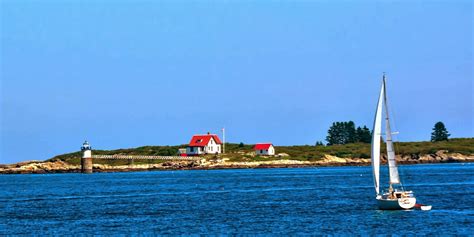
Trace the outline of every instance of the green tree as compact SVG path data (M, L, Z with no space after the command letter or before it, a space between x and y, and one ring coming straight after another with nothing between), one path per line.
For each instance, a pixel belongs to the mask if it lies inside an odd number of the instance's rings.
M317 141L315 145L316 146L324 146L323 142L321 141Z
M357 141L355 125L353 121L348 121L350 122L344 122L344 127L345 139L344 144L351 143L353 143Z
M371 133L369 129L365 126L363 128L359 127L357 127L356 132L356 142L367 143L371 143Z
M372 131L368 128L365 126L363 128L362 139L361 137L361 142L366 143L371 143L372 139Z
M341 141L342 140L341 137L342 136L341 131L341 123L339 122L333 122L332 126L329 128L327 138L326 136L327 145L342 144Z
M242 142L240 142L238 146L240 148L244 147L244 143Z
M445 126L442 122L437 122L434 126L433 131L431 134L431 140L432 142L441 141L447 141L450 135L447 130Z
M332 126L329 128L327 138L326 136L327 145L344 144L356 142L357 140L355 125L353 121L348 121L350 122L333 122Z
M361 128L359 125L356 130L354 121L350 121L346 122L333 122L331 127L329 128L327 138L326 136L327 146L338 144L345 144L358 142L367 143L371 143L371 131L365 126Z

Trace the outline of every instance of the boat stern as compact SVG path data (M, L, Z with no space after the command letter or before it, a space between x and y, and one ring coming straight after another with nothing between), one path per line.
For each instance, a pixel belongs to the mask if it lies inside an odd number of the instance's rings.
M406 198L402 198L398 199L398 203L401 208L404 209L411 209L415 207L416 202L416 198L414 197L408 197Z
M396 210L411 209L415 207L416 203L416 199L412 191L394 191L396 192L389 193L385 193L376 197L379 209L384 210Z

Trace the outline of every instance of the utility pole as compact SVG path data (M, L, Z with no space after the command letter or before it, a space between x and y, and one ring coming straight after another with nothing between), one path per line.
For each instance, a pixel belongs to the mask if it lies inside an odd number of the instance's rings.
M223 148L222 152L224 155L225 151L225 128L222 128L223 143Z

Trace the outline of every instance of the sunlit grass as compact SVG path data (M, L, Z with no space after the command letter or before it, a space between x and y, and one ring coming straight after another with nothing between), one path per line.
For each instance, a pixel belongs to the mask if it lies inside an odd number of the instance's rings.
M227 158L231 161L238 162L287 159L307 161L316 161L322 159L325 154L332 155L344 158L370 158L370 144L364 143L355 143L342 145L324 146L312 146L308 145L292 146L275 146L276 153L285 153L289 155L288 157L280 157L276 156L270 157L253 155L253 145L242 145L231 143L226 143L226 154L220 156L217 158ZM445 150L450 153L458 153L466 155L474 154L474 138L455 138L448 141L434 142L399 142L395 144L396 153L402 155L417 155L434 154L441 150ZM177 146L146 146L134 148L111 150L94 150L92 154L114 155L112 154L129 155L143 155L172 156L177 155L178 148L185 148L186 144ZM56 156L49 160L62 160L72 164L80 164L81 151ZM99 164L122 165L126 165L131 163L127 160L97 160L93 162ZM134 160L133 164L152 164L165 162L157 160ZM208 159L213 159L215 155L209 155L204 157ZM382 152L385 152L385 145L382 143Z

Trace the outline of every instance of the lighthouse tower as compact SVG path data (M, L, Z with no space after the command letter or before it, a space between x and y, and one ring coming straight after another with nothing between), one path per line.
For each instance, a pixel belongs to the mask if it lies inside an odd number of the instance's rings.
M92 173L92 167L93 169L92 160L92 156L91 147L87 141L85 141L81 147L81 150L83 154L81 160L81 169L82 173Z

